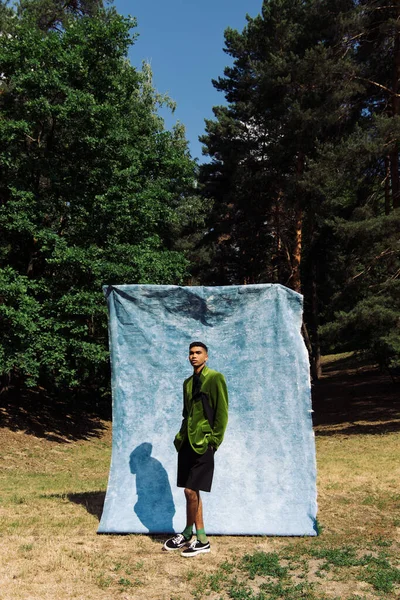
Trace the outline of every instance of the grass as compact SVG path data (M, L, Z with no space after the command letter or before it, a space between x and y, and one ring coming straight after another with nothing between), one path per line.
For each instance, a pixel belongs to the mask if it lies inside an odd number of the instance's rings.
M246 554L240 561L240 568L247 573L250 579L254 579L256 575L266 577L266 576L278 578L282 578L286 577L288 569L280 565L279 560L279 556L276 552L268 553L261 551L250 554Z
M326 382L322 382L317 395L316 418L320 535L316 538L212 537L212 553L186 562L175 554L160 552L163 539L144 535L121 536L96 536L108 474L111 438L109 423L102 421L98 436L60 441L61 429L57 437L28 435L21 430L0 429L0 552L2 568L0 572L0 600L110 600L115 599L128 600L351 600L396 599L400 597L400 503L399 482L400 435L394 401L380 395L375 402L371 396L380 376L362 369L361 375L352 361L352 375L346 370L346 390L340 387L340 371L346 367L347 355L326 363L332 370ZM340 416L332 392L342 397L351 395L351 406L340 405ZM369 395L368 406L365 405L366 389ZM348 387L353 380L354 385L350 395ZM390 418L385 407L391 405Z

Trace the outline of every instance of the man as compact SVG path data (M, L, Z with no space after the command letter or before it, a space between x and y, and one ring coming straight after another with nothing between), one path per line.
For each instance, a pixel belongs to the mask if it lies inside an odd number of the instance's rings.
M181 427L173 442L178 452L178 469L177 486L185 488L187 521L184 531L165 542L163 549L167 551L184 549L180 554L185 557L191 557L201 553L210 552L210 544L205 532L200 491L210 492L214 469L214 453L222 442L228 419L228 395L225 379L222 374L207 367L208 349L204 343L195 341L189 345L189 360L193 368L193 375L183 382L183 418ZM196 528L196 539L189 545L193 532L193 523Z

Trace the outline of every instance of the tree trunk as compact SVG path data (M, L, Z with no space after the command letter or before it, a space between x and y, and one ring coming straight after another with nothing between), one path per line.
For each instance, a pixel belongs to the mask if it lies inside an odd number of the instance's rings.
M397 149L391 153L391 183L392 193L393 209L399 208L400 204L400 193L399 170L399 162Z
M295 223L294 242L292 254L292 270L291 285L292 289L301 294L301 275L300 270L301 264L302 242L303 210L302 212L300 197L300 190L298 185L297 187L297 194L295 212ZM297 158L296 172L297 170L297 180L303 175L304 167L304 154L300 151Z
M283 196L283 192L280 190L277 195L277 196L273 210L273 214L275 234L276 239L275 254L275 266L273 270L274 272L275 281L282 284L282 269L281 260L282 248L281 229L280 208L281 200Z
M384 186L385 194L385 213L386 215L390 214L391 210L391 201L390 178L390 156L385 156L385 182Z
M400 114L400 100L398 95L399 91L400 73L400 31L399 27L400 15L400 0L395 0L396 12L396 16L394 40L394 52L393 75L392 116L395 117ZM391 184L393 207L395 209L400 207L400 192L399 169L399 153L398 142L390 157L390 162Z
M291 286L294 291L301 293L301 276L300 271L301 261L302 239L302 228L303 212L299 204L296 208L296 219L295 226L294 245L292 255L292 271Z
M318 381L321 375L320 364L318 368L317 362L314 359L313 354L313 350L310 338L307 327L303 320L301 331L308 353L309 357L311 378L312 382Z
M312 369L313 379L319 380L322 375L320 341L318 329L319 321L318 301L317 290L317 279L316 256L316 252L313 248L312 255L311 275L312 279L311 284L311 293L310 302L311 306L310 317L310 327L312 351Z

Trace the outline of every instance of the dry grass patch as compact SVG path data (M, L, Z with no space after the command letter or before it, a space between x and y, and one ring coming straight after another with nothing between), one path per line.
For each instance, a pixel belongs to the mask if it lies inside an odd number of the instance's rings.
M3 566L0 576L1 598L5 600L103 599L197 600L201 598L216 600L310 599L396 598L400 588L396 580L397 557L399 553L399 499L395 485L400 435L391 434L378 438L373 436L329 437L316 438L319 474L319 517L323 530L319 538L212 537L212 554L186 561L177 554L160 552L164 539L152 536L97 536L96 532L109 466L109 438L70 444L65 447L26 436L24 450L12 451L13 438L21 435L11 432L7 436L8 469L2 472L2 495L0 552ZM375 557L376 561L362 563L363 556ZM21 453L30 460L20 460Z
M400 479L400 432L392 429L397 418L393 403L390 430L379 430L379 423L385 422L378 410L370 411L367 421L374 434L353 433L352 423L362 421L362 411L354 415L354 405L349 412L352 419L346 420L343 405L336 415L334 396L327 394L328 414L322 415L321 396L318 401L317 446L320 536L316 538L234 537L213 536L211 553L188 561L173 553L163 553L160 549L165 538L139 535L120 536L96 535L108 474L111 446L110 423L102 422L99 426L99 437L77 441L39 437L5 428L0 431L0 510L1 600L113 600L202 600L372 600L382 598L394 600L400 597L400 492L397 484ZM337 389L336 375L328 381ZM357 389L363 389L356 370Z

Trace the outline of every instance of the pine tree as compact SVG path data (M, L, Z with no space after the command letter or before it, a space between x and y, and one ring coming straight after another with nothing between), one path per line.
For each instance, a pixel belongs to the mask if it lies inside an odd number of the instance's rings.
M325 229L332 241L331 247L325 250L325 272L321 278L321 286L328 281L330 285L325 285L326 295L321 294L321 307L325 324L322 331L331 348L361 349L368 352L382 367L391 368L400 363L400 300L399 289L400 267L400 215L398 207L399 175L398 158L400 137L398 95L399 76L399 3L385 2L360 2L354 14L354 54L358 69L353 76L364 84L364 89L356 99L361 112L355 127L335 146L323 145L308 175L313 187L320 180L320 190L327 206Z
M38 28L44 31L62 29L66 27L71 19L84 16L94 16L97 11L103 7L103 0L20 0L19 5L19 14L30 18Z
M214 241L222 261L228 261L227 280L241 282L275 281L304 292L306 297L306 315L311 326L311 338L314 348L314 373L318 377L318 341L315 299L315 266L322 197L319 190L303 183L308 165L317 155L320 143L341 138L356 120L360 109L351 102L364 86L355 76L358 68L354 60L354 46L349 41L349 20L355 4L347 1L332 2L289 0L274 0L263 3L262 14L253 19L248 17L248 23L242 33L230 30L226 31L226 51L234 60L233 66L225 69L225 76L214 83L217 89L224 92L228 105L214 109L216 120L207 122L207 134L201 138L214 162L205 166L202 173L206 194L215 199L214 218ZM302 260L306 257L306 268L302 268ZM302 276L307 285L302 289Z

